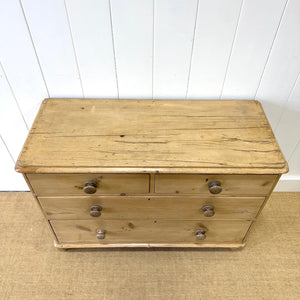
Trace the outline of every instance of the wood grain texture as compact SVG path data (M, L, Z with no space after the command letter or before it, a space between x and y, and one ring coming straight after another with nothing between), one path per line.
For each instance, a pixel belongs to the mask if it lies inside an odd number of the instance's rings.
M225 221L209 221L205 220L193 221L180 220L180 226L177 220L139 220L129 219L127 220L54 220L50 222L58 238L58 243L79 243L83 244L88 243L98 243L98 248L102 245L117 244L151 244L174 244L178 246L187 244L203 246L202 243L207 245L219 243L240 244L252 221L231 220ZM201 225L208 229L206 235L206 240L198 240L195 236L195 232ZM106 229L105 239L101 240L96 239L97 229Z
M277 177L276 175L204 175L170 174L160 174L155 176L155 192L161 194L200 194L211 197L230 196L237 196L241 195L246 196L252 195L253 196L265 196L269 195L273 187L273 183ZM220 181L222 188L221 193L213 195L209 192L208 183L215 180Z
M34 200L40 211L44 217L47 221L47 226L49 234L51 234L54 238L56 243L57 241L57 239L52 227L48 221L46 213L43 209L40 202L34 192L31 184L26 174L22 174L24 179L28 186L33 196Z
M194 248L202 248L203 250L210 249L230 249L234 250L238 249L242 249L245 245L244 243L211 243L193 244L189 243L183 244L185 243L178 244L170 243L152 243L148 244L144 243L129 243L131 244L126 243L104 244L99 245L99 243L87 243L83 244L67 243L63 243L61 244L55 241L53 246L60 250L65 250L80 249L84 248L88 249L103 248L133 248L131 247L138 248Z
M263 202L263 203L257 213L255 219L257 219L261 213L263 209L267 203L267 202L271 196L273 191L281 176L282 175L278 175L273 182L272 185L270 193L269 193ZM245 244L248 238L250 233L253 229L253 226L254 228L256 222L252 222L246 234L243 239L243 243Z
M165 246L190 247L227 247L244 245L246 235L282 172L287 171L287 166L260 103L255 101L162 101L79 99L46 99L41 107L16 165L17 170L23 172L53 231L58 247L67 248L73 244L79 247L110 247L160 247ZM219 181L222 188L221 194L212 195L209 190L210 181ZM93 195L85 195L84 189L87 181L94 181ZM213 205L214 216L207 217L202 210L204 205ZM179 174L161 174L165 170L176 170ZM99 205L97 214L91 212L91 205ZM196 230L202 227L201 238L197 239ZM184 174L197 168L198 174ZM216 174L203 171L218 169ZM45 169L45 174L36 174ZM138 169L136 175L131 171ZM107 174L103 170L111 170ZM95 172L102 168L102 172Z
M258 299L271 300L298 300L300 292L299 280L300 274L300 220L299 216L300 206L300 193L273 193L271 198L250 235L245 248L241 251L234 251L219 249L154 249L141 248L137 249L92 249L64 251L53 249L53 238L48 235L47 225L42 218L39 210L30 193L0 193L1 208L0 212L1 236L1 279L0 294L3 300L10 299L16 300L23 299L68 299L151 300L200 300ZM22 211L16 218L16 207L22 207ZM22 239L18 238L18 233L22 233ZM87 246L98 246L98 242ZM81 245L73 244L73 248Z
M52 220L57 219L63 220L74 219L129 219L169 219L196 220L203 219L216 220L241 219L250 220L255 218L265 198L263 197L223 197L213 198L197 196L154 196L138 196L124 197L102 196L78 197L38 197L42 207L48 219ZM211 217L205 217L201 208L205 205L213 205L214 209L215 215ZM101 216L97 217L90 216L90 208L93 204L102 206Z
M35 194L39 196L50 195L77 195L81 196L86 195L83 190L84 184L88 181L95 181L97 184L97 189L94 195L103 194L147 194L149 191L149 174L26 174L33 188Z
M212 171L225 174L239 170L247 174L263 173L268 174L284 173L288 170L286 162L280 150L260 104L256 101L178 101L104 100L60 99L49 99L44 101L16 166L17 171L33 173L42 170L46 173L57 171L62 168L73 173L83 169L87 172L96 172L103 168L110 169L112 173L117 169L126 172L131 169L147 170L152 168L158 171L176 169L179 173L192 172L196 170L200 173Z

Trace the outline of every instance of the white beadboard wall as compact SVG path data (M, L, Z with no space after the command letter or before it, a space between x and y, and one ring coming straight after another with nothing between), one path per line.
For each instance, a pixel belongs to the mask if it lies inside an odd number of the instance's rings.
M277 191L300 191L300 0L84 0L0 0L0 190L28 190L22 176L14 171L14 165L41 102L46 97L173 99L256 99L262 102L269 120L290 167L290 172L283 176L277 187Z

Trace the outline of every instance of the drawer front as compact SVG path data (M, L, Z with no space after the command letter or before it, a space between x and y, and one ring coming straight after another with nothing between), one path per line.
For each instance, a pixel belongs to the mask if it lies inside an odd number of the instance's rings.
M201 221L171 220L137 220L131 219L129 220L53 220L50 222L58 239L58 243L98 243L99 245L116 244L137 244L142 243L149 244L154 243L193 244L236 243L241 243L252 221L233 220L223 221L209 221L205 220ZM199 240L196 235L197 230L201 230L205 227L205 239ZM104 238L99 240L97 237L97 232Z
M91 187L90 192L94 192L93 195L102 194L144 194L149 193L149 174L26 174L34 191L39 196L78 195L87 195L87 191L86 187ZM97 185L94 187L90 186L93 184Z
M155 192L161 194L200 194L212 196L266 196L271 192L277 176L275 175L191 175L183 174L185 175L169 174L157 174L155 177ZM212 192L220 192L214 195ZM211 189L208 188L211 183ZM219 185L222 189L218 189Z
M39 201L49 219L140 219L183 219L198 220L202 218L209 219L254 219L265 198L263 197L232 197L218 198L193 196L187 197L174 196L174 197L161 196L147 197L136 196L128 197L111 197L95 196L93 197L39 197Z

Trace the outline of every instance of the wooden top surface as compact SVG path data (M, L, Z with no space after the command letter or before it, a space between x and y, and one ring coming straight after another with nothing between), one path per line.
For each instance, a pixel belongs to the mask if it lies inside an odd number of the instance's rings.
M125 172L210 173L280 174L288 171L288 167L259 102L243 100L239 101L157 100L111 100L89 99L46 99L42 104L16 165L16 170L20 172L37 173L65 172L70 173L99 172Z

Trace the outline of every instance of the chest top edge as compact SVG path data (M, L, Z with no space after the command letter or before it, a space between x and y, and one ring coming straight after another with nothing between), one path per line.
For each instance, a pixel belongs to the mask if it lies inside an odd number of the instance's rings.
M288 165L280 149L260 103L255 100L126 100L100 99L53 99L44 100L26 141L15 167L16 171L22 173L97 173L101 172L112 173L173 173L236 174L282 174L288 172Z

